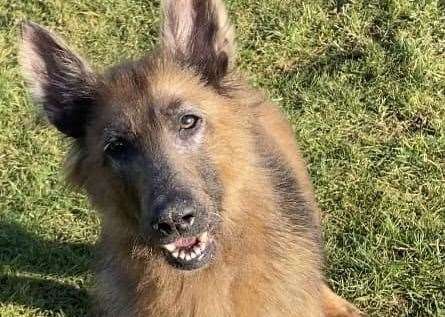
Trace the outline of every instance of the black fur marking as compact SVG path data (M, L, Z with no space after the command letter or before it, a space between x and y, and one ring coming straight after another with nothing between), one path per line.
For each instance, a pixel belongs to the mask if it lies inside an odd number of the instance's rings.
M279 151L278 147L270 137L264 132L255 132L257 149L261 164L270 176L273 188L279 197L277 204L284 216L288 218L295 226L295 231L300 234L307 236L309 235L311 239L321 245L321 240L320 229L317 224L316 218L316 211L312 208L311 203L306 200L303 194L302 189L290 165Z
M80 97L78 99L68 100L63 100L54 95L50 96L47 96L43 102L45 111L50 122L61 132L70 137L77 138L84 137L86 125L91 120L92 114L91 108L95 105L94 98Z
M204 153L200 158L200 169L199 169L201 176L204 181L205 186L204 190L211 199L214 205L213 208L216 212L220 212L222 207L222 203L224 191L221 181L218 176L217 172L213 163L209 155Z

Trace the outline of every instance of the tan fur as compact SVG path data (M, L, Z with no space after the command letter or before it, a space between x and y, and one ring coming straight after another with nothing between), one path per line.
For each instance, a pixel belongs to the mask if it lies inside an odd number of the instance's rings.
M193 51L186 52L190 37L191 23L195 23L192 3L204 3L206 0L166 0L163 6L168 18L163 29L164 46L151 56L136 63L116 68L94 79L94 103L94 122L76 134L77 139L67 161L68 180L86 191L93 205L100 213L102 229L98 249L99 253L96 269L95 316L120 317L158 316L163 317L293 316L306 317L355 317L361 315L353 306L333 293L324 283L320 231L320 217L309 177L296 145L291 127L276 105L269 102L262 93L252 89L236 74L230 72L231 67L226 68L225 56L229 66L233 63L233 33L221 0L208 0L217 31L210 44L217 53L206 67L184 67L184 63L202 62L201 56L187 56L178 63L177 54L197 54ZM178 270L167 263L159 247L142 243L140 228L141 218L139 193L130 192L104 162L104 131L113 118L122 124L126 133L138 139L143 149L151 147L156 137L163 138L161 133L155 134L152 112L164 110L177 100L199 109L206 119L208 130L202 142L224 190L217 216L221 220L219 230L215 235L217 246L215 260L206 267L193 271ZM155 140L162 145L178 175L184 174L197 189L203 185L196 167L201 162L167 139ZM270 153L286 168L285 172L298 186L294 195L299 195L297 209L294 201L283 200L272 180L274 176L282 176L264 165L259 151ZM57 102L63 100L56 89L52 93L57 101L46 108L60 113ZM38 57L39 51L29 42L22 53ZM25 66L31 72L30 80L39 82L40 70ZM77 70L87 70L71 53ZM65 120L53 120L62 130ZM36 66L41 70L46 67L37 59ZM204 76L198 72L210 71L212 76ZM307 219L298 214L310 211ZM24 36L25 43L36 37ZM290 209L296 215L285 215ZM32 27L29 32L42 32ZM84 83L77 78L76 84ZM41 89L38 94L48 93ZM138 170L141 175L146 170Z
M350 303L335 294L325 285L322 290L323 302L323 308L324 312L327 317L356 317L365 316L365 314L359 310Z
M226 189L223 217L224 230L219 240L223 241L223 249L216 263L199 272L180 272L157 259L152 262L145 250L133 245L131 223L122 216L122 210L129 202L110 201L110 197L119 197L118 189L110 188L110 180L96 163L99 159L93 157L79 162L84 168L78 166L71 177L75 179L84 171L83 179L92 199L103 212L102 248L106 250L104 266L98 273L99 302L115 305L116 316L265 316L323 316L321 300L326 293L331 307L334 298L326 292L320 266L320 256L315 250L314 242L297 237L293 234L289 223L283 229L283 220L267 179L262 173L253 167L255 158L251 154L253 145L247 134L248 122L253 118L259 118L264 127L279 144L281 150L292 164L296 177L306 188L305 193L316 209L311 186L302 161L299 157L291 130L276 107L268 103L261 95L244 87L237 91L235 98L228 99L215 94L211 88L206 87L191 73L185 72L172 65L159 62L155 77L150 77L152 97L160 100L174 94L194 104L199 104L209 117L215 118L215 133L209 142L212 146L210 150ZM125 82L118 82L116 88L120 96L135 97L129 92L122 91ZM136 285L137 294L128 293L126 285ZM124 288L116 284L115 279L124 279ZM130 118L136 128L136 118ZM92 144L98 143L92 135ZM330 313L326 316L337 316Z

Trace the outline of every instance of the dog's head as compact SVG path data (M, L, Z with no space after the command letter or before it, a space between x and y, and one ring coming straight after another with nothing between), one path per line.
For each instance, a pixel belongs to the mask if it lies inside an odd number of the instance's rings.
M84 61L53 34L34 23L23 24L20 60L35 101L41 104L50 123L67 136L75 140L76 153L73 157L73 177L86 188L93 202L104 211L104 221L114 226L116 231L134 232L151 251L151 256L165 260L177 268L189 270L203 267L214 258L218 243L217 236L223 214L223 196L228 184L236 182L237 175L244 159L242 128L246 123L241 111L227 95L227 77L233 65L233 32L221 0L165 0L163 4L164 14L160 48L141 60L118 65L101 74L95 73Z

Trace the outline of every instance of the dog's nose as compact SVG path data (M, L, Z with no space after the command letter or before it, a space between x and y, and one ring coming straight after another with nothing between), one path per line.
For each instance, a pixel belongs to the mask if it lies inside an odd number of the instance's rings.
M188 207L169 205L163 205L165 206L160 206L156 209L154 218L152 222L152 228L162 236L165 237L176 233L181 234L190 230L195 222L196 213L193 207Z

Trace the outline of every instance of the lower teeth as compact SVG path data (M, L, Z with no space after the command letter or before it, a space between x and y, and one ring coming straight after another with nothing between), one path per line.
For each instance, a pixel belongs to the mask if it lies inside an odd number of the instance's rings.
M199 260L203 259L204 254L202 254L205 248L202 244L201 246L197 247L195 247L191 250L188 251L184 250L179 250L177 249L170 253L173 257L183 259L181 260L189 261L196 258Z
M180 259L185 261L189 261L196 258L200 261L204 255L203 253L207 246L209 238L208 234L209 233L205 232L195 239L199 242L193 246L189 247L179 247L177 248L174 242L169 244L161 246L168 251L174 258Z

